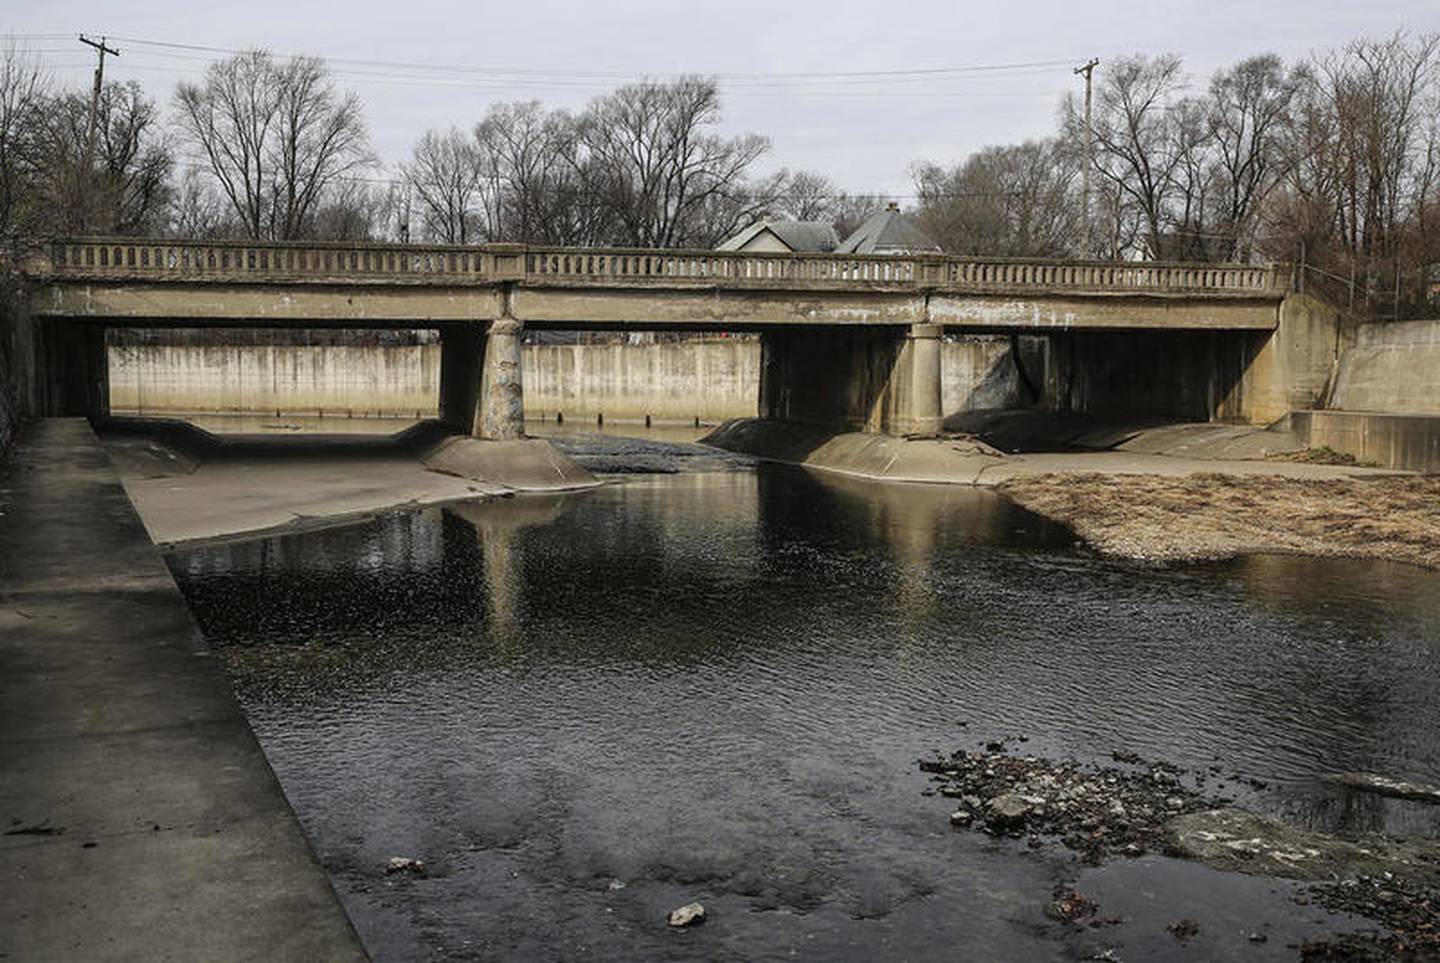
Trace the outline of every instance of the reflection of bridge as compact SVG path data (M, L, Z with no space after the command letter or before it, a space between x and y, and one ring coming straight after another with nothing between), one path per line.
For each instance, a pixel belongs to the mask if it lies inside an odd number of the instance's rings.
M498 244L470 247L352 244L277 244L125 239L56 240L25 269L35 286L30 304L51 358L88 359L51 368L56 409L102 410L104 325L434 327L443 333L442 416L487 437L511 437L520 431L519 339L524 327L761 331L766 345L761 412L900 433L933 431L940 421L938 340L946 330L1042 334L1068 350L1051 352L1044 379L1066 382L1070 403L1082 406L1111 381L1116 365L1154 380L1144 368L1166 367L1184 397L1203 393L1210 416L1255 418L1287 404L1255 409L1254 385L1237 397L1240 382L1286 323L1291 271L1277 266L1023 260L938 256L873 256L548 248Z

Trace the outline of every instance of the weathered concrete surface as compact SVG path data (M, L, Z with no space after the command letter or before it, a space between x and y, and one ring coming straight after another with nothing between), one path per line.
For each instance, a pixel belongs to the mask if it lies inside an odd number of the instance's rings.
M1214 423L1179 423L1129 418L1106 419L1029 408L981 411L955 415L945 421L947 431L974 436L1003 452L1022 452L1091 450L1163 455L1203 460L1261 460L1305 449L1305 440L1286 428Z
M1417 320L1359 325L1353 342L1342 353L1327 408L1361 412L1440 416L1440 320Z
M1311 447L1325 447L1354 456L1358 461L1391 468L1429 472L1440 471L1440 416L1322 410L1293 412L1288 420L1289 427Z
M180 331L176 343L110 345L110 411L129 414L255 413L334 417L438 416L458 426L474 409L480 385L468 373L479 368L484 346L484 324L442 326L442 345L188 344ZM607 421L714 422L757 415L761 356L758 338L741 336L641 343L524 344L522 352L526 420ZM942 413L951 414L1029 404L1035 400L1014 366L1009 335L964 335L941 342ZM1043 380L1046 338L1021 337L1020 347L1029 378Z
M440 395L440 345L137 344L109 346L110 409L115 412L142 413L208 412L280 412L298 414L434 417Z
M513 438L509 440L483 440L451 432L447 426L432 422L421 424L398 434L395 440L431 472L500 487L500 493L529 492L559 492L594 487L601 482L544 438Z
M598 481L546 442L535 438L493 443L458 435L436 422L426 422L392 436L311 435L283 437L229 436L222 438L184 424L129 422L105 429L106 442L116 450L124 486L155 542L163 544L264 532L323 527L414 506L528 491L553 491L594 486Z
M590 344L527 344L523 350L526 418L552 420L560 413L567 422L622 421L642 422L648 417L659 422L717 421L757 415L760 351L759 340L747 337L713 338L634 344L616 341Z
M1433 881L1440 872L1440 841L1411 838L1405 839L1370 836L1352 842L1329 835L1297 829L1252 813L1234 809L1217 809L1181 815L1166 825L1166 848L1173 854L1200 861L1219 869L1304 880L1326 880L1389 873L1408 879Z
M104 451L85 421L68 419L37 422L28 428L0 478L0 729L6 737L0 748L0 955L17 960L362 960L366 955L306 841L217 663L212 660L178 590L123 491Z
M1005 454L982 443L964 439L906 439L864 432L841 432L817 426L757 419L727 422L701 440L705 443L747 455L877 480L991 486L1011 479L1058 473L1183 476L1199 473L1215 473L1240 476L1253 475L1306 479L1333 479L1394 474L1384 470L1279 461L1192 457L1123 450Z

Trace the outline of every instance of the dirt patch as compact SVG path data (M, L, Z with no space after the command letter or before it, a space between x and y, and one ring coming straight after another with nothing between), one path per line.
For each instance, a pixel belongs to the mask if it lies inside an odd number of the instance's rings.
M1048 474L1004 480L996 488L1027 509L1068 524L1080 538L1103 554L1139 560L1177 561L1227 558L1243 554L1270 552L1392 560L1440 568L1440 476L1392 476L1326 480L1208 474L1168 477L1156 475Z

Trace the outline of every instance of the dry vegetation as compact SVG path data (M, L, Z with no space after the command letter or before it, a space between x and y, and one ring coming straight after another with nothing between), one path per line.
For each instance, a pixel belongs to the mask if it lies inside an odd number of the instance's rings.
M1224 558L1246 553L1273 552L1392 560L1440 568L1440 476L1403 476L1319 481L1262 476L1191 475L1185 477L1053 474L1009 480L997 488L1026 508L1070 525L1083 540L1104 554L1142 560L1171 561Z

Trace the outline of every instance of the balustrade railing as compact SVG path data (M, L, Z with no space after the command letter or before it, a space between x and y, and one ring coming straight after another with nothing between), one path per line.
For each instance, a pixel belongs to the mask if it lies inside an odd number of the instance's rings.
M149 279L255 281L343 280L412 283L487 283L505 280L532 284L658 286L679 282L807 289L931 288L981 292L1196 293L1279 295L1289 287L1291 272L1287 266L1150 262L1104 262L955 257L936 255L899 256L557 248L512 245L452 246L364 244L297 244L121 239L65 239L52 242L48 261L34 271L39 274Z

